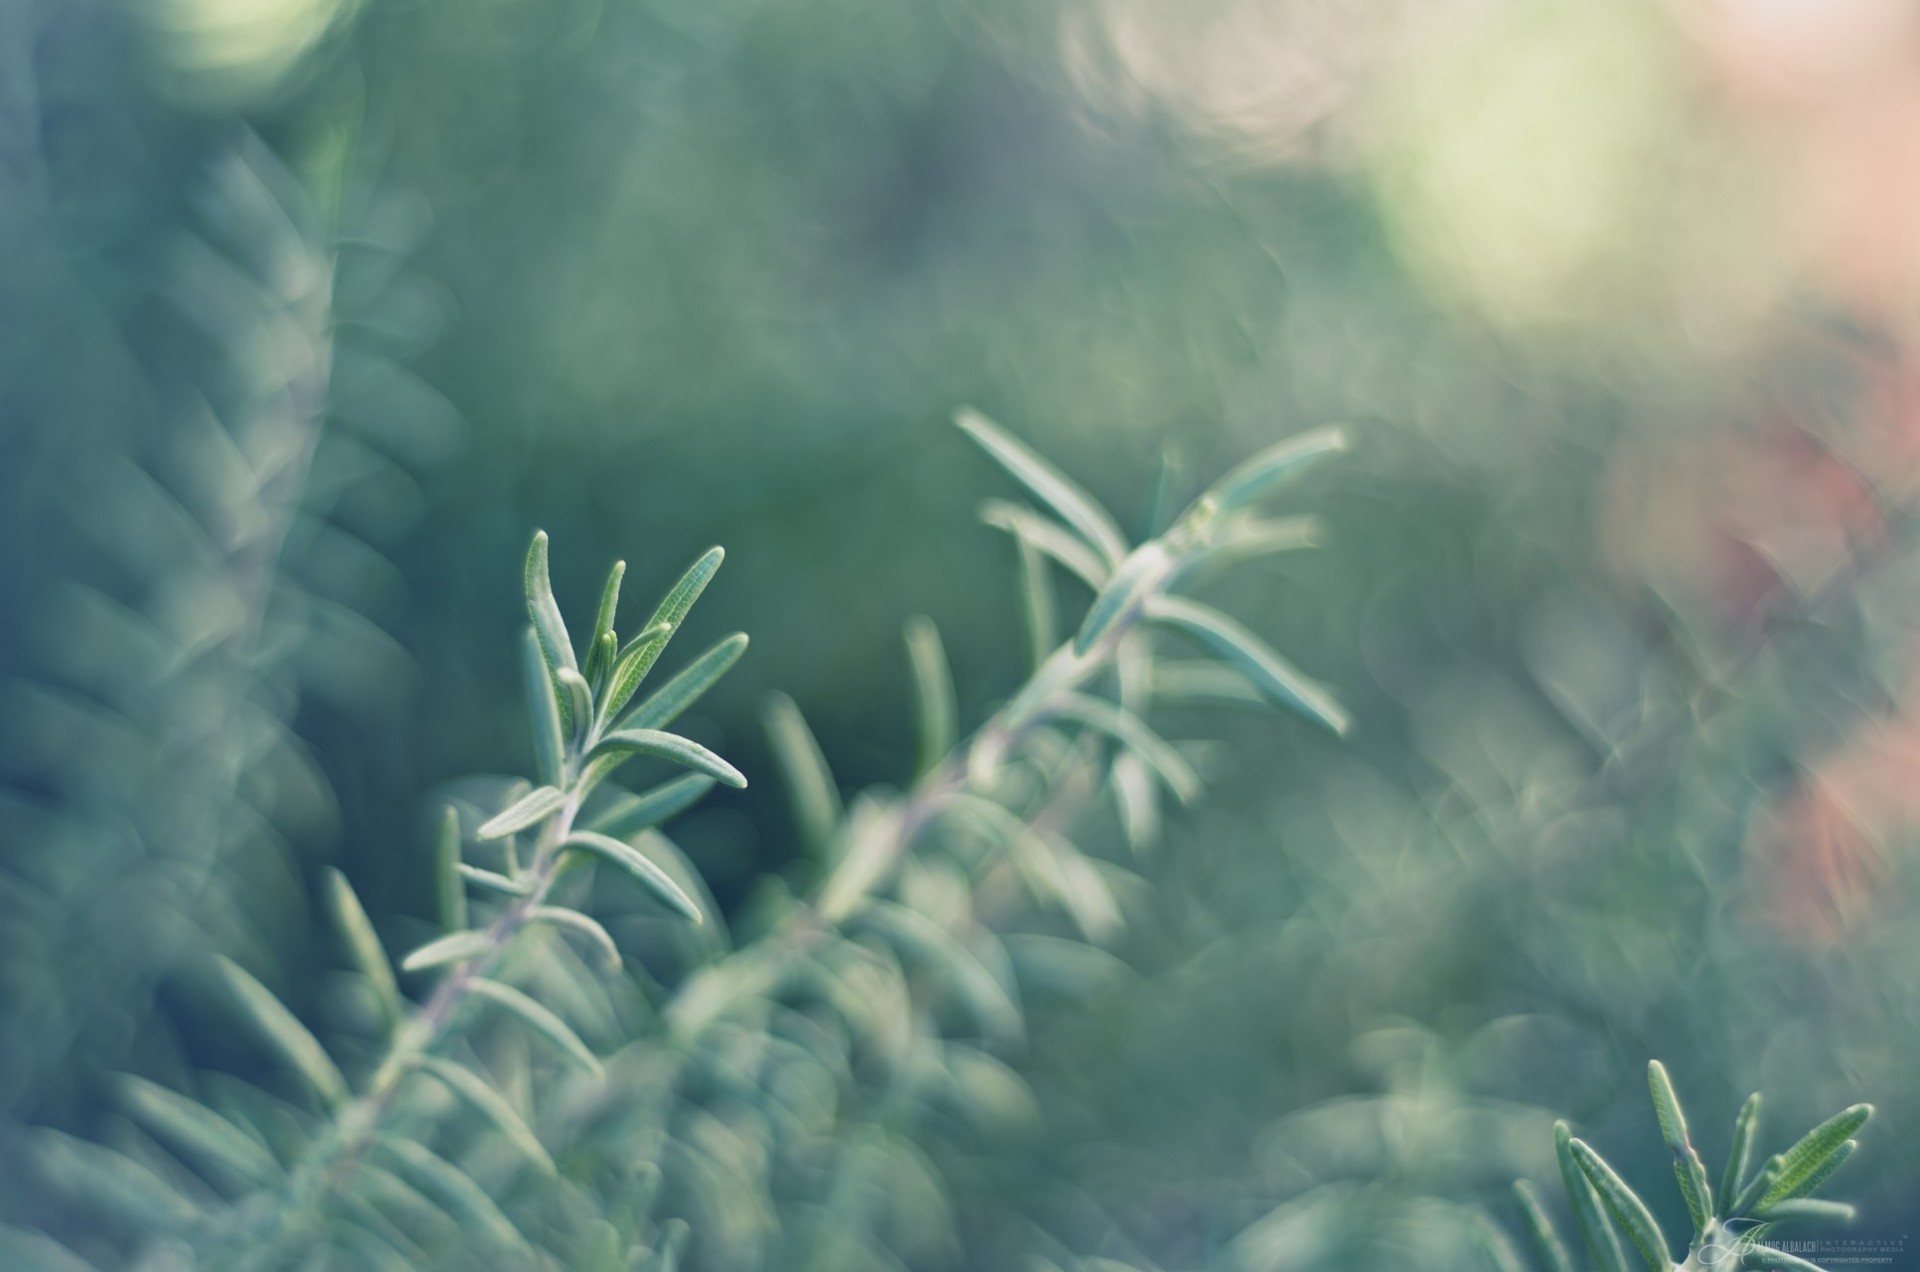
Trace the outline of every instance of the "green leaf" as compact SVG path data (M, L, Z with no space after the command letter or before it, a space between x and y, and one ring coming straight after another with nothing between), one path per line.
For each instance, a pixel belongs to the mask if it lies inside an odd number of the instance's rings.
M146 1165L113 1150L45 1127L28 1132L31 1157L38 1174L55 1188L115 1218L124 1227L143 1234L182 1231L199 1218L199 1208L166 1179Z
M1075 720L1108 735L1146 762L1182 803L1188 803L1200 794L1201 783L1197 773L1177 751L1136 716L1113 703L1084 694L1073 693L1062 696L1056 707L1056 714Z
M715 786L714 779L702 773L688 773L638 795L623 795L595 816L586 828L619 839L624 839L665 822L696 803Z
M493 894L512 897L522 897L530 894L534 886L531 879L517 879L460 862L457 867L459 880Z
M1857 1215L1856 1207L1846 1203L1810 1198L1796 1198L1779 1202L1757 1217L1764 1218L1768 1223L1799 1222L1819 1222L1842 1223L1851 1222Z
M337 1107L347 1100L349 1092L343 1075L311 1032L262 983L224 956L215 956L215 968L234 1000L254 1026L260 1038L276 1050L287 1065L299 1074L328 1107Z
M652 627L663 622L677 629L724 561L725 553L721 547L715 546L703 553L683 574L657 606L645 626Z
M938 630L930 619L918 614L907 621L904 634L914 684L919 748L917 774L926 774L943 761L956 742L956 704L951 673Z
M467 930L447 934L412 951L402 960L401 969L410 973L454 963L468 962L492 953L493 943L487 932L482 930Z
M389 1031L398 1024L403 1014L403 1005L391 965L372 925L345 876L330 866L325 872L327 897L330 912L357 969L372 988L385 1026Z
M209 1107L158 1084L132 1075L122 1075L118 1083L119 1100L128 1113L170 1146L203 1168L209 1167L227 1182L250 1186L265 1186L280 1176L278 1164L263 1144Z
M502 1133L503 1137L548 1174L556 1173L555 1163L538 1138L505 1097L485 1079L468 1068L442 1057L422 1056L418 1062L419 1070L434 1077Z
M469 982L469 991L472 995L486 999L515 1016L589 1073L599 1075L603 1070L601 1062L578 1036L555 1014L522 992L500 982L482 978Z
M612 668L607 656L607 648L616 642L615 625L621 585L626 569L625 560L617 560L612 566L601 597L588 647L589 657L585 673L591 683L595 683Z
M1145 855L1159 839L1162 822L1158 791L1151 767L1135 752L1125 751L1115 757L1110 770L1110 779L1123 832L1132 852Z
M592 691L588 681L579 672L563 668L555 673L555 679L560 688L565 707L563 717L573 720L572 735L576 739L583 736L594 720Z
M1726 1214L1733 1214L1731 1208L1741 1192L1743 1181L1750 1166L1762 1104L1762 1095L1755 1091L1745 1101L1736 1118L1732 1144L1718 1195Z
M1467 1211L1468 1223L1475 1241L1486 1258L1486 1265L1494 1272L1528 1272L1519 1254L1503 1229L1476 1206Z
M1648 1068L1648 1083L1662 1136L1674 1158L1673 1167L1680 1191L1688 1209L1696 1237L1703 1234L1714 1215L1713 1197L1704 1165L1691 1143L1684 1115L1666 1068L1659 1060L1650 1060Z
M1576 1138L1570 1142L1574 1159L1613 1217L1642 1256L1651 1272L1672 1272L1674 1260L1664 1237L1646 1205L1615 1171L1586 1143Z
M1670 1150L1677 1154L1689 1145L1688 1131L1683 1113L1665 1066L1656 1058L1648 1063L1648 1082L1662 1136Z
M497 840L522 831L544 820L563 806L567 798L564 792L550 785L536 788L479 827L476 837L483 841Z
M1350 442L1344 430L1336 426L1315 430L1289 439L1260 452L1236 467L1209 488L1194 504L1195 511L1208 504L1222 513L1232 512L1252 505L1323 460L1347 450Z
M1549 1272L1575 1272L1570 1253L1560 1239L1535 1190L1528 1181L1518 1180L1513 1183L1513 1191L1541 1259L1546 1265Z
M1038 553L1053 559L1079 578L1097 594L1105 584L1112 570L1081 538L1030 508L1004 500L987 500L980 506L979 515L984 524L1014 536L1018 542Z
M643 629L646 639L633 642L623 654L620 666L609 686L606 713L609 720L617 715L631 698L724 560L724 550L714 546L693 563L659 603ZM663 624L665 633L657 632Z
M826 760L796 704L784 694L770 695L765 711L766 725L774 753L784 776L789 799L803 841L816 857L825 857L833 845L843 814L840 794Z
M1627 1272L1627 1263L1616 1233L1597 1192L1577 1163L1572 1150L1572 1139L1566 1122L1557 1122L1554 1128L1556 1155L1563 1181L1576 1221L1597 1272Z
M629 702L664 650L675 630L672 624L662 622L649 626L619 651L602 697L601 716L607 720L613 719Z
M604 834L588 831L576 831L559 845L562 852L582 852L607 861L625 871L646 890L671 908L696 924L702 922L702 914L696 903L665 871L633 846Z
M556 676L561 669L578 671L577 661L563 620L551 588L548 558L548 537L544 531L537 531L530 546L525 565L525 589L529 615L549 673ZM572 732L577 725L570 715L567 701L562 697L559 702L563 734Z
M1870 1118L1874 1110L1870 1104L1856 1104L1820 1124L1779 1157L1780 1166L1776 1176L1757 1204L1762 1209L1783 1200L1803 1195L1804 1187Z
M460 879L465 868L461 860L462 842L459 818L455 808L447 807L443 812L435 847L435 883L438 915L442 930L450 932L464 929L467 924L467 903Z
M415 1141L395 1136L382 1136L376 1143L399 1169L404 1179L437 1202L468 1234L479 1235L528 1262L529 1267L535 1257L523 1236L480 1185L458 1168Z
M899 807L870 795L857 796L846 830L846 847L819 889L817 909L830 922L840 922L897 866L903 845L899 833L902 823Z
M563 722L556 680L546 662L536 634L531 629L526 633L523 649L524 688L528 702L537 773L542 783L556 786L563 780L567 729Z
M608 971L618 971L622 966L622 959L618 946L603 926L586 914L566 907L540 905L531 907L526 912L526 920L531 923L543 923L562 928L584 936L596 949Z
M1177 627L1225 657L1260 690L1278 704L1306 716L1337 735L1345 735L1351 719L1326 688L1308 678L1237 622L1209 607L1182 598L1158 595L1147 598L1146 613L1150 619Z
M40 1233L0 1224L0 1265L21 1272L96 1272L96 1268L53 1239Z
M996 461L1092 545L1112 568L1127 555L1125 540L1110 516L1082 489L979 412L964 408L956 417L956 423Z
M1084 657L1107 632L1151 591L1166 578L1171 559L1165 547L1156 540L1140 546L1124 560L1096 596L1075 636L1074 652Z
M635 755L646 755L666 760L708 775L731 787L744 788L748 781L734 766L702 745L675 734L653 729L630 729L609 733L589 751L589 760L620 761Z
M855 916L858 923L881 933L898 948L939 971L966 1004L985 1037L1003 1041L1018 1041L1025 1033L1021 1009L1007 986L956 936L921 913L897 903L870 898Z
M745 633L734 633L713 646L643 701L628 714L618 727L656 729L666 727L702 696L728 672L748 647L749 639Z
M1030 666L1037 669L1058 642L1056 608L1052 584L1040 553L1026 537L1017 537L1021 583L1021 608L1024 627L1028 637Z
M1858 1140L1849 1140L1844 1142L1790 1187L1782 1189L1783 1175L1777 1178L1761 1197L1756 1207L1757 1211L1770 1212L1783 1203L1808 1196L1821 1186L1858 1150Z

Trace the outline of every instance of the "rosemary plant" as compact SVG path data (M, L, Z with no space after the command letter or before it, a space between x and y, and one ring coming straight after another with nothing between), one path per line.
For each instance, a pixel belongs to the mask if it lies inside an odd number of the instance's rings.
M1873 1114L1871 1105L1855 1104L1814 1127L1788 1149L1761 1162L1755 1157L1762 1097L1757 1091L1745 1101L1735 1120L1731 1150L1717 1182L1711 1182L1664 1064L1649 1062L1648 1079L1661 1136L1672 1155L1675 1178L1692 1223L1684 1261L1676 1263L1673 1250L1645 1202L1589 1144L1572 1136L1565 1122L1555 1124L1556 1149L1561 1175L1584 1250L1596 1272L1628 1272L1629 1262L1620 1235L1652 1272L1747 1268L1819 1270L1817 1265L1765 1242L1776 1229L1792 1223L1851 1220L1854 1207L1813 1196L1859 1146L1854 1137ZM1572 1272L1577 1265L1533 1188L1520 1180L1513 1187L1542 1266L1552 1272ZM1488 1250L1500 1272L1519 1272L1523 1263L1503 1237L1489 1230Z
M868 791L847 805L794 705L776 698L768 719L817 878L801 894L771 886L740 920L758 935L735 943L688 863L656 828L719 783L746 784L726 759L668 729L745 651L744 635L723 639L637 705L638 690L722 561L718 548L700 557L624 644L615 631L624 566L613 567L592 622L575 641L549 587L546 536L536 534L526 561L526 675L536 772L477 816L446 812L434 857L442 930L394 965L345 877L329 871L323 887L373 1038L327 1045L255 975L220 959L216 977L256 1037L304 1091L296 1104L218 1074L201 1078L202 1096L135 1077L120 1092L134 1132L110 1147L43 1130L36 1155L44 1179L106 1217L148 1265L226 1268L470 1267L675 1268L686 1250L699 1267L883 1268L957 1242L937 1155L941 1142L998 1134L1030 1115L1031 1096L1006 1060L1023 1033L1022 986L1083 986L1112 959L1091 950L1123 927L1129 875L1075 840L1086 807L1108 794L1137 848L1155 836L1162 792L1190 801L1201 788L1192 760L1145 721L1156 704L1266 700L1340 734L1349 720L1330 694L1229 617L1178 592L1231 562L1312 543L1311 525L1260 511L1272 492L1346 444L1338 430L1310 433L1258 454L1205 492L1160 537L1129 547L1110 516L1066 478L984 418L965 412L960 426L1038 501L988 504L985 519L1015 537L1034 672L1003 706L962 739L940 638L925 619L907 625L920 722L916 777L906 792ZM654 918L613 928L588 912L587 867L613 869L650 897ZM0 1248L25 1266L75 1267L72 1254L35 1234L0 1229ZM1081 578L1094 594L1080 623L1062 638L1053 583L1058 569ZM638 757L690 770L643 792L622 791L609 779ZM1210 658L1163 658L1162 633L1199 646ZM403 977L433 977L423 1002L402 995Z

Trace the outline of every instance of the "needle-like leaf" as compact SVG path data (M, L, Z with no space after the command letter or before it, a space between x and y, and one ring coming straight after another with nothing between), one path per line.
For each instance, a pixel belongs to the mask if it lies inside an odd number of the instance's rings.
M363 908L344 875L330 867L325 872L327 899L331 914L354 963L373 991L384 1025L389 1029L395 1027L402 1017L403 1007L391 965Z
M633 846L604 834L588 831L576 831L560 844L562 851L582 852L606 861L622 869L646 890L684 917L695 923L703 921L701 911L694 901L668 873Z
M483 841L497 840L522 831L544 820L567 803L565 794L555 787L543 786L536 788L479 827L476 837Z
M215 968L236 1003L254 1026L259 1037L277 1051L289 1067L299 1074L328 1107L343 1104L348 1097L348 1087L340 1071L314 1036L273 993L238 965L220 955L215 957Z
M1086 492L983 415L968 408L957 414L955 422L1002 466L1092 545L1111 568L1118 565L1127 553L1125 541L1114 521Z
M1237 622L1211 608L1183 598L1155 594L1146 600L1147 617L1182 630L1223 656L1274 702L1300 713L1338 735L1349 729L1351 719L1326 688L1307 677Z
M718 642L633 709L616 727L623 729L661 729L670 724L702 696L728 672L748 647L749 639L745 633L735 633Z
M1640 1253L1651 1272L1671 1272L1674 1262L1664 1236L1646 1205L1615 1171L1586 1143L1576 1138L1570 1142L1574 1159L1605 1205L1608 1211Z
M747 780L734 766L702 745L675 734L651 729L628 729L607 734L589 753L589 759L596 762L621 760L636 755L646 755L666 760L708 775L726 785L738 788L746 788Z
M924 616L914 616L906 625L904 634L912 672L918 728L918 752L917 775L929 772L944 759L956 741L956 704L951 673L938 631L932 621Z
M578 1036L555 1014L519 990L499 982L482 978L472 982L468 989L474 996L487 999L519 1019L585 1070L596 1075L603 1071L601 1062Z
M485 1079L470 1069L442 1057L426 1056L419 1059L419 1070L435 1078L501 1131L505 1138L545 1172L551 1174L556 1170L553 1160L541 1142L505 1097Z
M539 645L550 674L557 676L561 669L578 671L576 656L551 587L548 558L548 537L544 531L536 531L529 549L525 567L525 590L528 610ZM571 733L576 726L564 696L559 701L563 733Z

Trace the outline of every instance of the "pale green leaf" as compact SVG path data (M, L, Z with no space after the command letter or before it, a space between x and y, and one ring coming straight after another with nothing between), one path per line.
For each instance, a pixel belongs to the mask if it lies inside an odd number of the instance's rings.
M1783 1187L1784 1173L1776 1177L1755 1206L1758 1212L1769 1212L1785 1202L1809 1196L1849 1159L1858 1148L1858 1140L1846 1140L1790 1186Z
M1298 712L1338 735L1346 733L1351 719L1326 688L1307 677L1241 625L1218 611L1183 598L1158 595L1148 598L1145 611L1150 618L1178 628L1225 657L1260 690L1278 704Z
M1097 593L1074 639L1074 653L1084 656L1123 618L1136 608L1145 597L1166 579L1171 560L1166 548L1154 540L1139 547L1121 563L1105 586Z
M1058 642L1056 607L1052 583L1040 553L1028 539L1022 536L1017 538L1021 583L1021 609L1024 627L1028 637L1030 667L1038 669Z
M442 930L449 932L465 929L467 922L467 903L460 876L466 868L461 861L462 839L459 818L455 809L448 807L443 812L435 847L435 884L438 914Z
M956 423L1005 469L1092 545L1110 566L1116 566L1128 554L1124 538L1110 516L1082 489L982 414L966 408L956 415Z
M1731 1207L1740 1194L1751 1162L1762 1104L1762 1095L1755 1091L1745 1101L1736 1117L1732 1143L1718 1196L1727 1214L1733 1214Z
M146 1165L106 1147L47 1128L37 1128L29 1132L28 1147L38 1175L55 1188L117 1220L118 1224L138 1233L182 1231L199 1218L199 1208L166 1179Z
M470 994L487 1000L509 1012L587 1071L596 1075L602 1072L601 1062L578 1036L554 1013L522 992L500 982L477 978L468 985Z
M546 661L535 632L529 629L525 637L523 648L524 689L528 702L537 773L541 782L548 785L558 785L563 777L567 730L563 722L556 681Z
M1323 460L1348 449L1349 442L1345 431L1338 427L1326 427L1296 436L1262 451L1234 468L1202 494L1187 517L1208 506L1223 513L1235 511L1252 505Z
M419 1069L435 1078L501 1132L505 1139L548 1174L554 1173L556 1168L551 1156L531 1129L504 1096L484 1078L470 1069L445 1058L424 1055L418 1062Z
M1762 1209L1783 1200L1803 1195L1803 1187L1847 1142L1869 1119L1874 1111L1871 1105L1858 1103L1820 1124L1779 1157L1780 1165L1775 1178L1756 1204Z
M1579 1165L1572 1151L1572 1138L1566 1122L1557 1122L1554 1128L1556 1155L1564 1186L1570 1200L1578 1227L1597 1272L1627 1272L1627 1262L1614 1227L1598 1194Z
M624 839L665 822L699 801L715 784L714 779L702 773L688 773L638 795L626 794L613 801L588 824L587 828L619 839Z
M734 766L702 745L675 734L653 729L624 729L606 735L589 752L590 761L623 760L635 755L645 755L666 760L708 775L731 787L744 788L748 781Z
M748 647L749 639L745 633L734 633L713 646L638 705L619 723L621 728L657 729L666 727L702 696L728 672Z
M660 867L633 846L604 834L588 831L576 831L560 844L561 851L584 852L621 868L646 890L674 910L695 923L702 922L701 911L692 898Z
M944 978L970 1010L985 1037L1001 1041L1018 1041L1024 1033L1022 1012L1009 987L1001 982L960 938L919 912L897 903L869 898L856 914L856 923L882 933L896 948L931 967Z
M1059 716L1075 720L1109 736L1147 763L1182 803L1189 803L1200 794L1201 784L1198 775L1180 753L1136 716L1113 703L1084 694L1073 693L1062 696L1055 707Z
M1083 540L1068 530L1026 506L998 499L985 501L980 507L979 515L984 524L1012 535L1019 542L1037 553L1052 558L1097 593L1104 585L1112 570Z
M330 866L325 872L327 898L330 912L356 968L372 988L384 1024L390 1030L400 1022L403 1012L403 1006L391 964L365 911L344 875Z
M907 621L904 633L912 673L918 729L918 753L917 774L926 774L942 762L957 741L955 693L948 661L937 629L930 619L917 615Z
M548 558L548 537L543 530L534 535L527 557L525 568L525 589L529 615L549 673L555 675L562 669L578 671L576 656L551 587ZM559 704L563 734L571 732L576 726L565 697L560 697Z
M479 827L476 838L485 841L501 839L524 830L544 820L562 807L567 799L565 793L551 785L536 788Z
M1642 1256L1651 1272L1671 1272L1674 1261L1664 1236L1646 1205L1615 1171L1586 1143L1576 1138L1570 1142L1574 1159L1613 1217Z
M530 1261L535 1257L523 1236L480 1185L463 1171L415 1141L395 1136L383 1136L376 1142L409 1183L432 1198L468 1234L481 1236L518 1258Z
M590 683L597 683L611 668L606 651L616 643L615 628L620 591L626 567L625 561L617 560L611 568L603 590L588 646L589 657L585 672Z
M119 1102L136 1120L205 1173L208 1167L225 1182L248 1186L264 1186L280 1176L279 1166L265 1145L214 1110L179 1093L134 1075L122 1075L118 1083Z
M1541 1259L1549 1272L1575 1272L1571 1256L1559 1236L1540 1199L1530 1183L1521 1179L1513 1184L1513 1191Z
M329 1107L345 1103L349 1093L344 1077L315 1037L272 992L238 965L220 955L215 957L215 969L235 1001L259 1034Z
M594 717L592 691L585 677L573 669L561 668L555 674L555 679L559 686L566 709L562 716L573 720L573 736L578 739L591 725Z
M780 766L801 837L816 857L824 856L832 846L843 815L840 794L822 751L795 703L784 694L770 695L765 712L766 725L776 760Z
M530 894L534 885L530 878L517 879L489 870L460 863L458 867L458 877L464 883L496 895L512 897L522 897Z
M601 699L601 715L604 720L611 720L626 706L664 650L675 630L672 624L663 622L647 627L618 651Z
M450 964L466 962L486 956L493 951L492 941L487 932L480 930L466 930L445 935L410 952L402 961L401 969L410 973Z
M618 946L603 926L586 914L566 907L539 905L530 907L526 912L525 919L531 923L544 923L573 932L587 939L595 948L608 970L617 972L623 964Z

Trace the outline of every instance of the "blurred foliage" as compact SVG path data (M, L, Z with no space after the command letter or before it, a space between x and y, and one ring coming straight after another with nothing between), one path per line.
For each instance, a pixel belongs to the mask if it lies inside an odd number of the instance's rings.
M1651 1053L1684 1074L1710 1161L1742 1095L1764 1085L1785 1123L1871 1097L1887 1123L1853 1167L1864 1232L1896 1233L1914 1217L1914 914L1913 516L1920 196L1884 176L1920 154L1920 99L1907 6L1874 0L1812 6L1262 0L962 0L382 2L26 0L0 16L0 495L5 794L0 800L0 1093L14 1125L119 1135L108 1074L247 1070L203 988L209 952L244 958L305 1013L334 992L339 951L307 917L322 865L337 864L390 934L434 908L424 796L456 774L526 770L513 658L514 556L536 523L570 546L553 581L568 614L589 606L612 554L644 595L712 541L731 554L688 639L752 630L754 650L684 725L756 778L773 770L758 706L776 688L795 698L846 786L903 781L913 743L899 621L924 611L945 635L962 719L977 720L1023 668L1013 551L972 513L998 487L944 420L975 401L1148 532L1233 460L1309 426L1350 421L1357 454L1302 501L1329 526L1321 550L1256 564L1210 595L1339 691L1357 726L1345 743L1252 721L1200 758L1215 796L1170 820L1104 989L1028 996L1027 1043L1008 1058L1033 1092L1037 1131L926 1148L925 1188L953 1210L957 1247L895 1252L906 1266L1318 1267L1462 1266L1513 1175L1552 1182L1554 1112L1635 1180L1663 1174L1636 1078ZM689 814L675 834L730 915L804 860L773 781ZM6 1222L66 1228L23 1183L11 1128L0 1148ZM1678 1198L1649 1195L1659 1220L1680 1231Z

